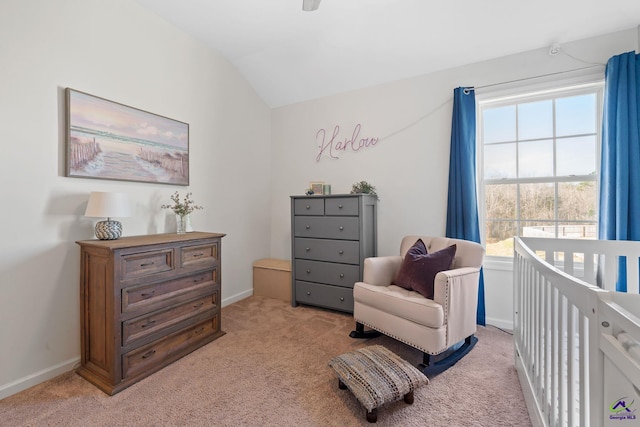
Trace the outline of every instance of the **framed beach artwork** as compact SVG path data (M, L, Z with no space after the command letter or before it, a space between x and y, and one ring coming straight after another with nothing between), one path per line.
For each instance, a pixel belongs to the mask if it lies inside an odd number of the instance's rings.
M189 124L144 111L72 89L66 87L67 109L67 176L76 177L184 185L189 185Z

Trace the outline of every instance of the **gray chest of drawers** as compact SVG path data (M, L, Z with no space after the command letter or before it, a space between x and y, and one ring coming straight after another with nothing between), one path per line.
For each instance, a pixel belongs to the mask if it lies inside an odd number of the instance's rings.
M353 289L354 283L362 280L363 263L365 258L377 256L377 201L375 196L360 194L346 194L344 195L310 196L291 196L292 230L292 305L295 306L299 303L318 306L353 313Z

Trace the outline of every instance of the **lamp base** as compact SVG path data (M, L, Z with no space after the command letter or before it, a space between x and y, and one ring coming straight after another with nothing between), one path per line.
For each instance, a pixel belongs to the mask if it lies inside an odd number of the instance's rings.
M120 222L111 220L97 222L95 228L95 234L98 239L103 240L113 240L117 239L121 237L122 231L122 226Z

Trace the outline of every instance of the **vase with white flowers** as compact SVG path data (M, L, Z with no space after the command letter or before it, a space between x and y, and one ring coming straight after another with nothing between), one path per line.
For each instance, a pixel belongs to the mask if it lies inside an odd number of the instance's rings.
M203 209L203 207L195 204L195 202L191 199L192 193L190 192L186 194L182 200L181 200L179 192L176 192L170 197L174 204L163 204L160 208L166 209L170 209L174 212L176 219L177 233L182 234L193 230L191 226L190 215L193 211Z

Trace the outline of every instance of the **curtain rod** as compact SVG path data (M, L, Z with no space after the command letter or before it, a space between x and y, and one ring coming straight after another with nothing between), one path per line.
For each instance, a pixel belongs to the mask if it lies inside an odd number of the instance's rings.
M469 94L471 90L483 89L485 88L507 84L514 83L536 79L540 78L553 76L562 74L590 69L600 67L604 67L606 64L596 64L589 66L570 70L560 71L552 73L545 74L537 76L529 77L502 82L490 84L474 87L469 87L465 88L463 92L466 94Z

